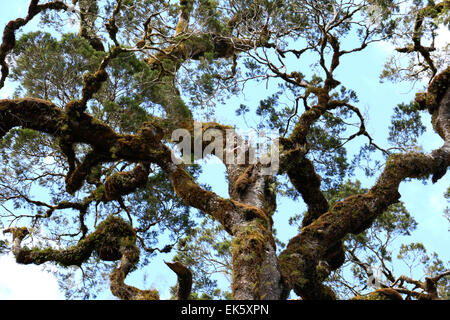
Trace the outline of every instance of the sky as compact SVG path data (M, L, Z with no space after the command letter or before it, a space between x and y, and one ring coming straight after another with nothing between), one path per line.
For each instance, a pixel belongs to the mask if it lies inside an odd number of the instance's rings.
M381 70L392 48L389 44L374 44L360 54L354 54L343 58L336 77L347 87L357 91L360 101L359 106L366 110L369 116L367 129L377 142L385 143L393 107L399 103L412 101L417 88L412 90L410 85L400 85L387 82L381 84L378 80ZM449 184L449 173L435 184L428 183L425 187L420 181L414 181L402 183L399 190L406 207L418 223L418 228L406 241L422 242L429 252L437 252L444 261L450 261L448 222L442 215L447 204L443 195ZM57 280L50 272L42 270L42 266L27 266L16 264L12 254L0 255L0 300L9 299L64 299L64 295L58 288ZM162 298L169 298L168 288L176 284L176 276L163 264L163 260L170 260L170 255L161 255L144 270L130 274L127 278L127 283L143 289L152 288L158 289ZM286 242L298 231L287 223L290 214L304 211L305 207L301 200L295 202L288 199L280 199L274 219L279 239ZM224 176L224 165L216 161L209 161L200 177L200 182L211 184L213 191L224 197L229 197ZM0 32L9 20L25 16L29 0L0 0ZM263 87L254 86L247 94L245 98L241 97L239 101L231 101L229 109L217 113L217 121L224 123L231 123L235 121L233 116L236 106L232 103L256 103ZM428 129L418 142L425 147L426 153L442 145L442 140L432 131L429 115L424 113L423 117ZM14 84L7 82L4 88L0 90L0 98L6 98L13 92ZM441 30L439 40L441 44L450 38L449 30ZM99 296L100 299L114 299L107 287ZM365 178L359 177L365 187L370 187L376 178ZM23 30L30 30L36 24L32 23ZM395 245L400 245L404 239L400 239ZM1 240L4 234L0 234Z

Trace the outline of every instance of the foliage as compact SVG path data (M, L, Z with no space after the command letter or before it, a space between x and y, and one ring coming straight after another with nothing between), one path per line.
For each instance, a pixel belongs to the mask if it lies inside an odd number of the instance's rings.
M406 298L437 297L426 288L418 294L412 279L402 278L401 261L408 267L410 277L432 278L449 270L436 253L428 254L423 244L408 240L419 226L398 193L398 184L409 179L443 178L448 166L445 147L425 155L418 139L426 132L423 111L431 112L433 129L449 144L444 112L437 112L448 86L448 45L437 45L438 29L449 25L449 2L422 1L372 0L361 1L209 0L155 1L149 0L64 1L42 4L32 1L26 18L8 25L0 49L1 72L17 85L10 99L0 100L0 222L16 241L0 240L0 254L12 248L17 260L38 264L52 252L56 266L68 247L75 250L93 237L110 215L126 223L134 235L106 249L120 254L120 264L93 250L78 269L57 269L58 278L67 298L91 299L110 282L112 292L119 297L138 299L158 297L153 290L140 290L124 283L128 273L151 265L158 254L182 263L174 269L180 283L171 289L172 299L192 283L189 299L284 298L284 291L293 292L305 299L352 298L373 292L374 266L379 266L384 287L395 288ZM199 123L203 124L202 134L213 128L221 134L246 127L256 132L279 131L280 171L268 177L261 174L262 163L237 165L224 162L229 200L217 195L208 184L199 183L204 162L172 164L173 130L182 129L192 134ZM339 73L345 64L348 77L365 70L352 70L348 60L380 42L393 52L379 78L422 88L414 101L404 101L392 107L386 142L375 141L370 124L373 108L364 113L356 83L346 81ZM274 220L289 220L298 233L290 239L279 240ZM438 298L450 299L449 275L437 279ZM304 200L304 205L286 212L277 209L277 202ZM22 32L22 27L39 13L41 31ZM77 287L68 284L75 274L82 279ZM22 247L21 241L34 247L33 251ZM217 150L201 157L218 156ZM394 255L399 238L403 243ZM449 218L448 207L443 214Z

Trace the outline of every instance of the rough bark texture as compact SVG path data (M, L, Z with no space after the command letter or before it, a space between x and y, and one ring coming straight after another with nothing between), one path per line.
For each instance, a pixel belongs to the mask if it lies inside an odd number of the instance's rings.
M103 124L84 114L76 121L68 121L62 110L47 101L31 98L0 101L1 135L16 126L37 130L58 137L66 130L65 126L70 125L73 142L82 142L90 144L96 152L92 159L85 159L74 171L68 182L68 189L75 191L86 177L93 165L116 158L158 164L168 174L177 193L186 203L207 213L220 222L233 237L233 293L236 299L272 299L284 297L291 287L304 299L334 299L332 291L321 284L331 270L330 252L335 252L344 236L349 233L356 234L366 229L376 217L399 199L398 186L405 178L420 178L432 175L434 182L445 173L450 161L449 138L450 98L447 69L432 82L426 95L418 95L418 102L432 112L434 129L445 139L444 145L430 154L411 153L394 155L389 158L382 174L375 185L366 194L350 197L338 203L303 228L301 233L290 241L286 249L276 261L275 246L271 232L271 212L266 210L265 197L266 179L258 174L258 166L240 169L240 174L235 174L236 180L246 180L247 187L238 187L236 191L237 200L223 198L198 186L184 169L171 163L171 151L159 141L163 135L159 127L153 124L147 124L138 135L119 135ZM47 261L58 261L64 265L79 264L89 256L93 249L89 237L78 247L61 252L49 250L44 253L17 249L20 236L16 236L14 251L19 263L41 263ZM117 248L109 253L97 248L104 259L117 259L122 255L121 264L112 275L113 293L131 299L134 289L120 289L124 278L136 259L130 250ZM114 185L124 187L116 176L112 176L105 194L107 198L115 197ZM145 176L145 169L140 165L134 170L144 175L133 182L130 187L136 187Z
M339 84L331 74L338 67L340 57L348 52L340 51L338 39L326 33L317 48L322 54L320 64L325 69L326 77L322 88L303 83L301 78L272 70L276 75L294 85L305 88L317 98L317 102L300 116L291 135L281 141L281 173L285 173L308 206L308 212L303 221L301 232L290 240L285 250L277 257L272 218L276 208L276 196L270 187L276 177L263 175L261 163L225 164L228 173L230 198L226 199L200 186L181 164L172 162L172 151L166 144L171 128L184 128L191 132L196 131L193 115L182 99L175 83L176 73L188 59L197 60L212 52L215 59L226 58L260 47L270 47L262 30L258 41L210 33L189 33L189 22L193 1L180 0L180 19L174 32L177 40L148 58L146 62L153 71L158 71L157 81L149 97L152 102L163 106L167 119L145 123L137 134L121 134L86 113L87 105L108 78L106 69L110 61L123 51L117 44L114 16L109 20L108 31L116 45L101 63L96 73L85 75L81 99L72 101L62 110L49 101L32 98L0 100L0 139L15 127L33 129L58 139L61 151L67 159L69 169L66 176L66 191L73 195L87 182L96 185L95 168L104 163L126 161L136 165L132 170L113 174L80 204L67 203L49 208L46 218L51 216L52 210L63 207L79 209L81 219L92 201L120 201L122 197L147 184L151 164L156 165L167 174L176 193L187 205L198 209L218 221L232 237L232 294L235 299L286 299L292 289L304 299L335 299L335 292L322 284L330 272L340 267L344 261L343 240L347 234L357 234L369 228L373 221L400 198L398 190L400 183L408 178L423 178L431 175L433 183L443 177L450 163L450 67L435 76L426 93L416 95L416 101L422 109L431 112L434 130L445 140L443 146L429 154L415 153L394 154L388 158L383 171L375 184L367 193L346 198L330 208L321 190L321 180L307 154L309 150L307 136L315 122L331 110L342 107L351 108L346 101L333 100L329 93ZM18 263L33 264L55 261L63 266L80 265L95 253L102 261L121 261L110 276L112 294L122 299L159 299L158 293L153 290L142 290L125 284L125 278L139 261L136 232L130 224L113 216L103 221L91 235L84 228L83 239L69 249L27 249L20 246L29 231L25 228L12 228L5 230L13 235L13 252ZM14 48L16 31L44 9L68 9L57 1L38 6L38 1L31 1L27 18L14 20L6 26L0 51L2 70L1 88L8 74L6 55ZM80 35L88 40L95 49L104 51L105 47L95 33L95 24L98 14L97 1L79 1L78 5L82 9ZM179 276L177 299L188 299L192 285L192 273L179 262L166 263ZM368 298L400 299L397 291L385 287L370 294ZM88 144L92 150L81 160L77 160L73 145L78 143ZM231 127L215 123L203 123L202 134L213 128L222 134ZM325 67L324 51L329 43L333 51L330 68ZM435 282L429 280L423 285L429 293L428 298L435 298ZM145 39L136 48L146 49ZM202 151L209 145L202 142ZM120 2L115 11L120 10ZM365 41L359 50L366 46Z
M433 175L433 181L437 181L446 171L450 163L449 132L450 89L448 75L449 67L430 85L427 95L433 95L427 102L427 107L432 107L430 111L433 115L434 128L444 139L444 145L430 154L412 153L392 155L387 161L383 172L376 183L367 193L362 195L352 196L337 203L326 213L322 215L314 222L302 229L302 232L291 240L286 249L279 257L283 275L296 293L306 299L333 299L334 295L329 288L322 286L321 283L331 271L329 265L325 260L327 251L349 233L357 234L368 228L377 216L399 200L400 196L398 189L400 183L407 178L420 178Z

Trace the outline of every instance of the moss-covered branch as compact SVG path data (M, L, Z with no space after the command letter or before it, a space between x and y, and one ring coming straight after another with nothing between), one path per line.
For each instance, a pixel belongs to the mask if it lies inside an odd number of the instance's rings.
M168 267L177 274L178 280L177 292L176 297L177 300L187 300L191 292L192 286L192 272L184 265L181 262L177 261L172 263L168 262L165 262Z
M124 243L123 241L120 249L121 257L119 266L114 269L110 276L110 287L112 294L122 300L159 300L159 293L155 290L142 290L135 287L127 285L124 281L127 275L129 274L139 261L139 250L135 244L136 239L135 235L133 239L128 238Z
M421 42L423 34L423 25L426 18L435 18L445 10L450 10L450 1L446 0L436 4L432 3L421 9L417 13L415 19L414 27L411 39L413 44L400 48L395 49L401 53L411 53L416 52L420 54L424 59L430 70L432 74L432 78L436 75L437 71L438 71L431 57L430 53L436 50L433 44L431 47L427 47L423 46Z
M3 232L13 234L13 252L18 263L25 264L41 264L50 261L55 262L66 267L73 265L81 266L95 251L101 260L110 261L114 261L120 259L121 255L121 246L135 239L135 234L132 228L120 218L111 216L101 223L94 232L90 234L84 239L79 241L77 245L66 249L59 249L47 248L43 249L37 248L30 249L21 247L21 242L30 232L25 228L13 228L7 229Z
M193 7L193 1L191 0L180 0L180 14L178 22L176 28L176 35L179 35L187 31L188 26L190 18L190 15L192 11Z
M181 166L173 164L171 150L160 142L164 134L159 126L153 123L146 123L137 135L121 135L114 132L110 127L86 114L81 114L77 120L67 120L66 116L63 111L48 101L30 98L13 100L0 100L0 138L13 127L19 126L32 129L58 137L69 132L72 143L88 143L93 149L73 172L67 176L67 190L72 193L79 190L92 168L102 162L123 160L133 162L149 162L159 164L168 174L177 193L187 204L210 214L221 223L230 232L235 222L254 218L269 219L261 209L232 200L223 199L212 192L202 189ZM64 126L69 126L71 131L63 130Z
M111 292L120 299L127 300L159 300L159 293L155 290L142 290L124 283L126 277L139 261L140 252L135 243L137 238L135 231L130 225L118 217L111 216L99 224L96 230L85 238L79 241L77 245L66 249L41 248L36 248L30 249L21 247L21 242L29 233L28 228L9 228L3 232L13 234L13 245L12 250L15 256L17 263L24 264L40 264L51 261L63 266L68 267L74 265L81 266L94 252L102 261L116 261L120 259L120 263L112 272L110 276L110 284ZM188 298L192 284L192 272L179 262L165 264L178 275L178 298L184 300Z
M308 205L308 210L302 222L302 226L307 226L328 210L328 202L320 189L321 183L321 178L315 171L313 163L305 157L304 151L296 149L285 155L282 168L287 174L292 184L300 193L304 202Z
M315 221L303 229L299 235L291 239L286 249L280 256L280 265L282 266L283 274L298 294L307 299L315 299L334 298L328 289L320 284L328 276L331 270L326 258L327 251L337 243L341 241L348 233L357 234L370 227L375 218L383 212L392 204L398 202L400 196L398 192L399 185L405 178L423 178L441 170L441 159L432 156L416 153L396 155L391 156L387 162L385 170L378 180L374 187L370 189L368 193L350 197L336 204L326 213L322 215ZM443 166L448 168L448 163Z
M96 33L95 28L96 30L95 23L99 15L97 0L76 0L73 2L78 3L80 10L80 28L79 32L80 36L88 40L91 45L95 50L100 51L105 51L105 49L101 39Z
M10 21L5 27L3 34L2 43L0 47L0 60L1 70L2 74L0 80L0 89L3 88L6 79L9 74L9 67L6 61L6 57L9 52L15 47L16 41L15 32L19 29L24 26L30 21L37 15L41 12L48 10L67 10L68 8L66 4L60 1L55 1L49 2L45 4L38 4L40 0L31 0L28 10L28 15L24 18L19 18L15 20Z
M63 116L62 110L52 103L45 100L33 98L27 98L23 99L12 99L0 100L0 139L11 129L18 126L43 132L54 136L58 136L62 130L60 120Z
M122 8L122 0L117 0L117 3L114 9L111 17L105 25L107 31L110 37L113 41L116 46L120 46L119 45L117 38L117 34L119 30L116 23L116 17L119 13Z
M403 300L403 299L400 293L396 290L389 288L381 288L383 289L379 289L372 292L367 295L361 296L357 296L351 299L354 300Z
M437 83L430 85L428 92L425 96L431 95L433 99L423 102L436 107L433 111L433 122L435 129L444 139L444 145L430 154L415 153L397 154L390 156L387 161L383 172L375 184L366 194L351 196L337 203L318 219L302 229L301 233L289 241L287 248L280 254L279 258L283 276L292 288L305 299L333 299L334 295L329 288L322 285L322 281L329 275L331 269L326 259L329 250L342 240L349 233L358 234L370 227L375 218L381 214L391 205L399 201L400 196L398 189L401 182L408 178L425 178L433 175L433 183L444 175L450 163L450 137L449 132L450 124L450 88L447 68L437 79L442 79ZM440 94L434 93L438 86Z
M411 278L404 275L400 276L392 285L397 291L403 294L414 297L419 300L439 300L440 298L438 293L437 286L438 281L442 278L450 275L450 270L445 270L447 271L442 272L435 276L431 277L425 277L425 281L419 281ZM410 290L404 287L404 283L414 284L413 290ZM419 292L415 290L421 290Z
M315 171L314 164L305 156L309 150L309 146L306 138L312 125L326 112L338 106L334 101L330 102L330 98L327 90L319 88L314 91L318 98L319 103L306 111L302 114L289 138L283 138L279 140L283 148L281 156L281 171L286 173L293 185L301 195L308 207L308 212L305 217L302 224L306 226L328 210L328 203L320 189L321 182L321 178Z
M106 68L112 59L116 58L123 50L119 47L114 47L102 61L99 66L97 71L94 73L89 73L85 74L83 78L84 84L81 92L82 96L81 99L73 100L68 103L65 108L69 118L79 117L81 113L85 112L88 101L100 90L103 83L107 81L108 77L106 70Z
M139 260L139 250L136 245L136 235L131 226L118 217L110 216L106 220L99 224L96 230L85 238L79 241L77 245L66 249L59 249L47 248L43 249L37 248L30 249L21 247L21 242L30 232L25 228L10 228L3 232L13 234L13 252L18 263L25 264L40 264L51 261L66 267L73 265L81 266L94 252L102 261L112 261L121 260L120 265L112 272L110 277L111 283L111 290L113 294L122 299L133 300L149 300L160 299L156 290L142 290L129 286L124 283L125 278Z
M150 163L138 163L133 170L126 172L122 172L116 173L109 177L106 181L104 185L104 198L106 201L117 200L123 196L135 191L138 188L143 187L146 185L150 171Z

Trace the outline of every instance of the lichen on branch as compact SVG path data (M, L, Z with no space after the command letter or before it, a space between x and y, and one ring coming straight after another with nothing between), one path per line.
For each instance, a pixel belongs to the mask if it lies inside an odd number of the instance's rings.
M72 265L80 266L90 258L95 253L101 261L115 261L120 260L120 264L112 272L110 276L110 282L111 292L120 299L131 300L155 300L159 299L159 293L155 290L142 290L124 283L126 277L139 261L140 250L136 245L136 232L131 226L119 217L111 215L97 226L96 230L73 246L65 249L43 248L22 248L21 244L25 237L30 233L27 228L8 228L3 232L13 234L13 252L17 263L24 264L41 264L47 262L54 262L64 267L74 266ZM190 292L190 286L188 285L190 272L185 266L180 263L168 264L170 268L176 272L179 278L182 293L181 298L186 299Z
M450 162L449 134L450 111L450 87L447 69L437 76L425 95L429 99L424 99L425 106L432 106L435 120L433 120L435 129L444 140L444 146L428 154L410 152L410 153L391 155L386 162L384 170L373 187L366 194L351 196L337 203L313 222L302 229L300 233L289 241L287 248L280 254L279 258L283 276L296 293L307 299L316 299L333 298L333 293L320 283L330 274L331 269L326 261L326 255L330 248L340 241L349 233L358 234L370 227L376 217L383 213L389 206L399 201L400 195L398 191L400 183L408 178L425 178L431 176L434 183L446 173Z

